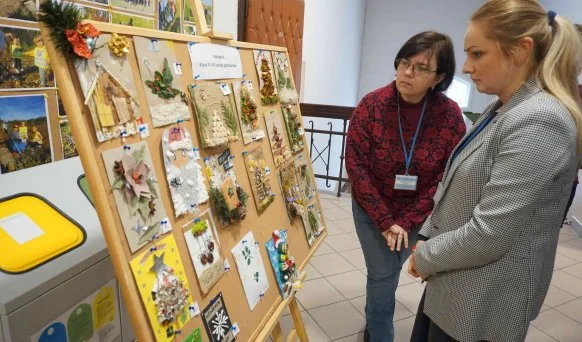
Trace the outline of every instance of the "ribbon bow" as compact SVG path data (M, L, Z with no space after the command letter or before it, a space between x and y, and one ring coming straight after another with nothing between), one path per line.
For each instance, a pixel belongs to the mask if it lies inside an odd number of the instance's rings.
M93 38L98 37L100 33L94 26L88 23L77 23L76 30L69 29L65 31L67 39L71 44L73 46L73 50L75 54L86 59L92 58L92 49L89 48L89 45L93 42ZM89 43L86 41L89 40Z
M108 45L110 49L116 56L121 57L129 52L129 43L125 37L121 36L116 33L112 33L110 41L109 40Z

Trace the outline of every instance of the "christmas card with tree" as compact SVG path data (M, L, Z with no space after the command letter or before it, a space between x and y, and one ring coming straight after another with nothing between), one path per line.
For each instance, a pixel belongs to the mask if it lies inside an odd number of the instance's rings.
M224 262L211 213L209 209L199 217L184 226L184 235L191 259L198 278L201 291L206 295L212 287L225 273Z
M190 120L190 114L185 94L183 92L184 87L183 82L182 67L182 63L175 55L175 47L174 42L170 41L140 37L135 36L134 43L138 60L140 73L154 128L175 123L181 120Z
M253 96L253 92L252 81L244 80L246 81L236 81L232 83L233 87L237 110L242 132L243 141L245 145L257 140L264 139L265 134L260 125L259 114L256 103Z
M190 87L190 91L195 104L202 147L207 148L224 145L239 140L239 129L237 120L234 111L233 98L229 86L225 83L221 83L200 81Z
M275 110L270 110L269 112L265 112L264 116L270 145L274 161L275 166L279 166L283 162L291 158L291 152L288 147L284 138L284 134L283 125L281 118L281 113Z
M317 237L323 232L325 228L323 224L323 219L322 219L320 210L313 204L306 207L300 206L298 211L302 219L302 221L309 246L313 245Z
M271 105L279 102L279 98L277 90L274 83L275 81L272 58L270 51L262 50L253 50L253 54L256 68L259 80L259 88L261 96L261 105Z
M307 204L311 202L315 195L316 191L314 180L312 173L312 169L306 153L305 152L298 154L294 161L295 172L297 176L299 182L300 188L303 198L303 203Z
M295 172L295 168L293 163L288 163L280 168L279 174L279 178L282 191L290 221L297 216L298 212L298 206L302 206L304 205L303 201L304 197L302 192L300 186L297 176Z
M193 147L192 138L187 128L182 125L178 124L173 127L165 129L162 136L162 150L166 173L167 181L170 189L174 210L175 218L185 214L198 214L200 205L207 202L209 197L204 181L202 168L199 162L200 156L198 150Z
M205 165L205 172L208 178L210 185L210 198L216 209L222 227L226 226L231 222L244 220L247 213L247 207L248 195L237 181L234 169L234 156L232 156L229 148L222 152L211 156L204 159Z
M85 99L85 103L90 111L98 142L121 137L123 132L127 136L136 134L135 120L142 115L138 104L134 78L129 61L126 56L132 39L114 34L108 34L102 33L99 37L99 41L109 42L119 41L123 46L123 53L117 54L113 50L106 47L93 50L93 59L78 59L75 63L75 67Z
M160 192L149 151L145 142L141 142L105 151L102 155L121 222L131 251L135 251L153 239L154 235L158 234L162 231L167 231L169 226L164 206L159 194Z
M243 152L243 156L252 190L253 195L258 212L261 213L273 202L275 195L272 189L271 182L271 171L265 160L262 147L257 147L252 150L247 152Z
M153 246L135 257L130 263L133 275L139 290L143 305L146 309L150 324L156 337L156 341L174 341L176 333L192 318L190 312L193 305L189 284L174 236L170 234L161 240L157 240Z
M236 263L237 267L249 306L252 311L265 294L269 286L265 269L260 252L260 247L253 234L250 230L232 249L232 253Z

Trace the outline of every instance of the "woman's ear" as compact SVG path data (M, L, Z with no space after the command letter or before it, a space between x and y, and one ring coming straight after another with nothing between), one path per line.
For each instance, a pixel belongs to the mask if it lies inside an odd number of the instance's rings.
M446 75L445 74L441 74L437 76L432 88L434 89L438 84L444 80Z

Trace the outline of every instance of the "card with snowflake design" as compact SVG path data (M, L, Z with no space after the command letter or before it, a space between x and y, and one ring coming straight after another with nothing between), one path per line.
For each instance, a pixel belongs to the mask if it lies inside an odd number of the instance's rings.
M230 342L235 340L235 338L230 317L227 311L222 292L220 292L209 304L202 312L202 320L208 336L209 341L216 342Z

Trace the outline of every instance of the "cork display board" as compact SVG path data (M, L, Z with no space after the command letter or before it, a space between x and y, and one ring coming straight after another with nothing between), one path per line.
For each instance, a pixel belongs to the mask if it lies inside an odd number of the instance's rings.
M293 165L307 163L308 172L299 172L295 177L308 176L300 184L315 184L308 148L289 153L288 159L275 161L270 139L244 140L239 119L243 105L234 101L235 83L245 84L256 100L245 107L249 121L267 133L264 116L278 114L282 123L285 119L279 102L264 104L259 100L277 89L267 89L277 81L260 79L270 72L257 67L254 55L257 51L287 53L285 48L222 40L90 21L103 34L116 33L125 37L129 45L128 53L120 57L131 71L135 87L139 116L126 115L133 105L123 88L124 80L116 80L114 73L108 82L121 90L100 106L98 116L116 112L114 123L134 124L136 132L105 140L99 138L93 121L96 116L85 103L85 94L73 62L65 60L50 41L48 29L42 28L53 70L90 188L123 295L139 341L186 341L201 333L203 341L239 340L248 342L258 336L283 300L265 243L273 238L274 230L285 230L289 254L293 256L297 271L302 271L327 234L323 217L315 235L308 240L301 214L311 206L321 208L318 194L287 199L279 173L281 168L296 169ZM238 78L198 80L193 70L189 46L206 43L236 48L242 65L242 75ZM160 112L176 113L175 109L187 106L188 117L177 116L175 122L167 123L159 120L154 124L150 108L154 96L164 100L156 104L167 106ZM208 82L216 84L233 105L208 106L208 114L196 113L205 105L200 96L215 96L209 93ZM218 191L211 191L212 173L204 159L215 155L220 166L227 172ZM205 147L199 132L208 132L226 141L218 146ZM287 132L283 123L278 138L288 146ZM270 185L268 191L257 191L267 179ZM253 151L262 151L261 158L249 159ZM225 225L223 213L233 217ZM272 196L267 206L264 196ZM49 105L56 106L54 95ZM161 90L156 81L164 82ZM286 260L280 267L291 264ZM234 129L238 137L231 137Z

